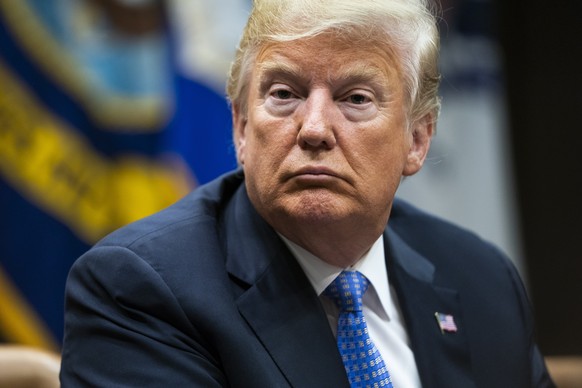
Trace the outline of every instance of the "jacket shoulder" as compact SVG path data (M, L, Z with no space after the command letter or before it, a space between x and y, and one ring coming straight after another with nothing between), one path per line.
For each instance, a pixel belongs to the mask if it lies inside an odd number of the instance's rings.
M501 254L500 250L492 244L484 239L474 232L468 229L449 221L420 209L405 201L397 198L394 202L389 222L389 224L406 242L417 242L413 246L424 245L421 243L435 244L439 242L448 245L452 243L459 244L458 248L468 248L473 249L478 248L497 251Z
M394 203L388 226L393 229L409 246L433 263L437 269L446 269L447 276L458 272L459 277L469 277L473 274L478 277L487 274L492 276L496 274L510 272L514 278L517 272L514 264L500 248L476 234L472 231L424 211L398 198Z
M215 224L223 209L234 193L239 188L243 181L242 173L236 171L224 175L209 183L195 189L172 205L160 211L115 230L97 243L94 247L109 246L118 246L130 248L134 248L154 238L158 238L162 235L171 235L187 228L192 239L199 235L195 230L200 227L207 228L209 224Z

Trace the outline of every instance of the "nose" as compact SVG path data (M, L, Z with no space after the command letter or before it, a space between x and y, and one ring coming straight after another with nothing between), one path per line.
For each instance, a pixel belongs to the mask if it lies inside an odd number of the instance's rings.
M308 149L330 149L334 147L336 143L335 123L336 107L332 97L328 91L324 90L316 90L311 92L300 111L301 118L298 136L298 143L301 148Z

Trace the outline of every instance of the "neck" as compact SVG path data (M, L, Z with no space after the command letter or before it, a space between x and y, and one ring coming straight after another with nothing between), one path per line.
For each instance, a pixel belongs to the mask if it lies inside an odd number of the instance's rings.
M327 263L342 268L347 268L357 263L372 246L382 233L384 228L376 228L372 231L365 228L343 232L335 224L327 230L320 225L307 227L303 226L296 228L285 228L281 230L275 229L289 240L300 246Z

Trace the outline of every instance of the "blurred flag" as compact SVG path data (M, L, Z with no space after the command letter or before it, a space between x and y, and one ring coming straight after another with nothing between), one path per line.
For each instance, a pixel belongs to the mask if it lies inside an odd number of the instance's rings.
M230 109L225 98L225 82L229 67L235 53L236 46L250 10L251 0L168 0L167 4L171 30L173 50L174 84L176 94L174 111L165 140L168 148L182 156L195 173L198 184L205 183L222 173L236 167L235 152L232 143L232 127Z
M112 230L167 206L185 194L197 183L203 183L236 166L230 140L231 126L229 109L224 94L224 75L212 78L181 59L186 48L197 41L186 36L173 17L176 12L190 12L190 23L204 21L206 29L219 14L209 12L210 5L179 10L179 1L165 2L153 0L0 0L0 341L26 344L57 350L62 337L64 283L72 262L97 240ZM234 52L236 40L222 39L228 57L220 59L226 64ZM206 33L205 39L217 31L200 29ZM225 4L221 1L213 2L215 8Z

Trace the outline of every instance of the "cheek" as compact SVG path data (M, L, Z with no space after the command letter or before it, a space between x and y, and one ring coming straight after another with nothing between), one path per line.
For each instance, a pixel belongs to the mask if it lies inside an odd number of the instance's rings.
M407 157L408 143L405 135L398 132L383 130L376 136L371 136L364 141L358 142L358 147L351 147L352 166L360 178L361 191L367 193L372 197L371 201L383 203L389 200L396 190L402 177ZM396 131L403 131L399 127Z
M361 130L358 137L357 146L352 145L348 148L349 152L355 154L354 159L361 161L361 167L384 174L390 172L394 169L401 169L406 159L407 154L410 147L403 130L399 128L391 130L381 129L373 131L366 129Z
M262 187L266 185L272 185L277 178L276 174L286 157L288 152L288 148L282 140L283 135L275 130L268 130L272 127L265 129L265 127L257 127L253 126L247 133L244 149L244 167L246 178L256 180L256 184Z
M258 114L254 119L251 126L252 130L247 135L247 142L246 149L247 158L251 157L256 158L277 160L277 158L283 158L297 142L297 131L294 129L292 120L287 119L273 118L266 114Z

